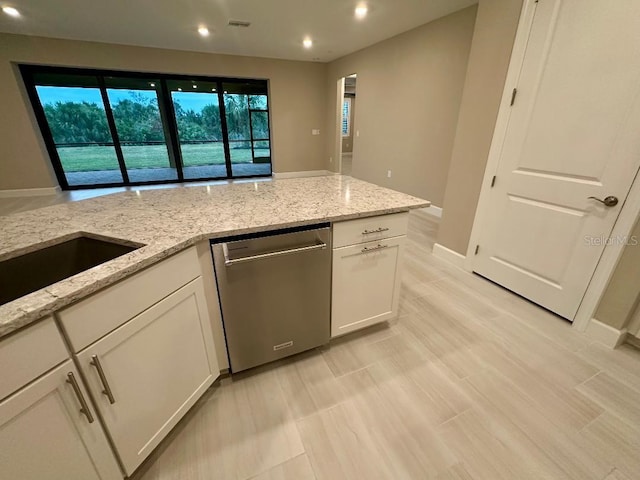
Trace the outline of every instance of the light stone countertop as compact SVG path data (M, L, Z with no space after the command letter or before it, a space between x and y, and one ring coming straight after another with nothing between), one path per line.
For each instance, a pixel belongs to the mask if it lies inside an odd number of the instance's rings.
M141 248L8 303L0 307L0 337L19 329L202 240L321 222L329 222L403 211L429 206L430 202L345 176L323 176L205 186L134 191L113 194L0 217L0 261L64 241L85 234L98 237L108 237L145 245Z

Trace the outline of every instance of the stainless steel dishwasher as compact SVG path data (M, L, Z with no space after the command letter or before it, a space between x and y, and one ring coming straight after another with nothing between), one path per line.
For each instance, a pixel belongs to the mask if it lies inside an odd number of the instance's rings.
M237 372L328 343L330 336L331 239L329 223L228 238L219 243L211 242L231 371Z

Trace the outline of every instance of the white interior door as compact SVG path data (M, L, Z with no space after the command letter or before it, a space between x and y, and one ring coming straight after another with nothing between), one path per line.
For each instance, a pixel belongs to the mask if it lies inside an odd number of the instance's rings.
M474 271L569 319L573 319L640 164L640 2L636 0L542 0L537 4L507 126L500 153L494 184L487 196L484 217L473 266ZM603 198L614 195L620 201L614 206L606 206L590 197Z

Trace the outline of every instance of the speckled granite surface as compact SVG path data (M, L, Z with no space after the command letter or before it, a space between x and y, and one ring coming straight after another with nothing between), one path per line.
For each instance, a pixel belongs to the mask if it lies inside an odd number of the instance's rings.
M60 242L83 233L120 239L146 245L139 249L4 305L0 306L0 337L27 325L127 276L205 239L327 221L334 221L396 212L429 206L427 201L348 177L330 176L283 179L266 182L254 182L118 193L82 201L62 204L7 216L0 218L0 261Z

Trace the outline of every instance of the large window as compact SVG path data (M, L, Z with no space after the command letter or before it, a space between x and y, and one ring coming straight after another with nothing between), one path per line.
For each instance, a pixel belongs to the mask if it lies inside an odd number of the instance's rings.
M27 66L20 66L55 171L62 189L162 183L182 181L233 178L271 175L271 150L267 82L263 80L250 80L210 78Z
M342 129L342 136L346 137L350 136L351 111L351 98L346 96L343 100L342 113L342 124L341 122Z

